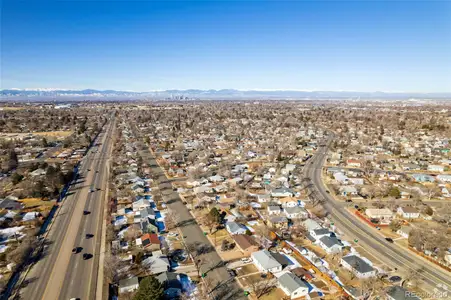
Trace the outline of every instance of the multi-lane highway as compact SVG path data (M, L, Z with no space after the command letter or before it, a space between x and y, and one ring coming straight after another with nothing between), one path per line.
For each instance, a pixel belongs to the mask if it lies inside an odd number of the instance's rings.
M358 244L362 245L366 250L388 266L394 269L395 268L407 274L421 269L419 275L424 283L422 286L430 291L438 285L445 285L451 288L451 274L438 266L417 256L417 255L402 247L388 242L381 236L377 230L361 222L327 192L321 178L322 172L322 167L326 158L327 148L334 136L330 136L326 145L319 147L314 157L306 164L305 171L305 176L311 179L314 186L320 197L325 200L324 205L328 211L337 228L350 238L358 240Z
M103 215L103 206L108 177L107 162L109 158L111 149L111 136L114 129L114 118L107 123L95 143L100 145L92 148L83 159L79 170L80 178L68 191L68 196L62 201L59 209L46 235L46 239L48 243L42 257L27 274L25 281L29 283L19 292L23 299L41 299L45 300L78 298L83 299L97 299L96 290L99 262L101 234ZM77 253L72 253L73 247L82 247L81 251ZM91 254L88 259L84 259L83 253ZM84 211L90 213L84 215Z

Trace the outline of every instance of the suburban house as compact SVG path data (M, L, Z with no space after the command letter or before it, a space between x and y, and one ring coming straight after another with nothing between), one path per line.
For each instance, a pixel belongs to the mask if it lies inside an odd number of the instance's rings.
M357 189L353 186L341 186L339 190L341 195L345 197L357 196L358 194L358 193Z
M428 165L428 171L437 172L444 172L445 168L444 166L440 165Z
M271 200L271 196L268 194L258 194L256 195L258 202L263 203L269 202Z
M226 228L229 233L233 235L240 234L245 234L247 230L247 227L239 223L235 222L227 222L226 224Z
M320 224L314 220L312 219L307 219L303 221L304 228L305 227L310 233L313 230L322 228Z
M374 219L378 219L383 223L387 224L390 223L393 218L393 213L390 209L386 208L380 209L374 209L370 208L372 209L367 209L366 208L365 213L369 218Z
M367 278L372 277L376 275L376 270L366 261L361 258L361 257L352 254L342 258L341 261L343 267L351 271L359 278Z
M132 292L138 289L139 288L139 284L138 277L135 276L130 278L124 279L119 281L119 294L128 293Z
M406 207L399 207L397 211L397 214L402 216L403 218L410 219L414 219L419 218L420 214L418 210L416 208L408 206L404 206Z
M169 261L167 257L163 255L161 251L154 251L153 253L152 251L152 256L145 259L141 263L144 268L148 269L149 273L153 274L157 274L168 271L170 269L170 265Z
M276 216L269 218L267 221L269 226L272 226L278 229L284 229L288 227L288 219L284 216Z
M285 207L284 210L286 216L291 219L300 218L304 219L308 218L309 215L307 211L303 208L298 206L293 206L295 207Z
M360 168L361 166L361 162L358 160L353 159L349 159L346 161L346 165L349 167L351 167Z
M398 231L397 229L397 234L398 234L405 238L408 238L410 233L412 229L412 227L408 226L401 226L401 227Z
M444 182L446 182L450 183L451 181L451 175L441 174L436 176L437 180Z
M277 201L281 206L285 208L286 207L294 207L298 206L298 202L299 203L297 199L293 197L284 197L286 198L281 198Z
M152 251L159 250L160 250L160 241L157 234L155 233L150 233L152 234L146 233L148 234L144 234L140 239L139 237L136 241L136 245L138 246L142 246L144 249Z
M293 269L292 268L291 272L298 277L306 281L310 281L310 280L314 279L313 275L307 270L306 269L301 267L298 267Z
M288 197L292 197L295 195L294 191L288 188L284 187L280 188L277 188L272 190L271 195L272 197L281 198Z
M321 227L322 228L312 230L310 231L310 235L316 240L320 239L322 237L326 236L330 236L331 234L329 230Z
M338 183L343 184L348 184L349 182L349 178L341 172L337 172L333 174L334 178Z
M242 251L244 255L249 256L254 252L258 251L259 250L259 246L257 242L252 238L254 237L244 234L237 234L232 236L236 244L241 251Z
M280 214L281 213L281 209L280 206L276 205L268 205L267 209L268 213L268 215Z
M167 271L160 274L155 277L162 285L164 289L165 298L172 299L177 299L182 293L183 286L179 278L180 275L176 273Z
M307 295L309 290L307 284L301 279L290 272L286 272L286 273L279 277L278 280L278 284L279 286L284 292L287 295L292 299L303 297Z
M418 173L420 174L412 174L410 175L415 181L420 182L434 182L435 180L436 179L432 176L427 174Z
M282 270L282 266L273 256L268 250L260 250L262 251L252 252L251 256L255 265L259 271L267 273L268 272L274 273L279 272Z
M339 240L334 236L323 236L317 240L318 245L320 245L328 254L341 252L342 250L343 245L340 240Z
M386 296L387 300L421 300L421 298L420 298L414 294L415 293L410 292L401 286L396 285L388 288L386 292Z

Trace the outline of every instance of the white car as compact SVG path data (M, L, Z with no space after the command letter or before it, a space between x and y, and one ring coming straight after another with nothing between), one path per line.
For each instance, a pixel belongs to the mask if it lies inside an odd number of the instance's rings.
M169 232L168 235L170 237L174 237L178 236L178 234L173 232Z

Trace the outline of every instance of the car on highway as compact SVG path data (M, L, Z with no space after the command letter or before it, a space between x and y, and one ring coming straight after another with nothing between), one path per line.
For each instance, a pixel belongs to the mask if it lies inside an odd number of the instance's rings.
M72 249L72 253L77 254L81 252L83 248L81 247L75 247Z
M92 258L93 255L89 253L84 253L83 256L83 260L87 260L91 258Z
M90 238L94 237L94 234L91 234L89 233L85 235L86 240L87 239L91 239Z
M391 243L394 243L394 240L391 238L387 238L389 237L385 238L385 240Z
M83 213L83 215L87 215L90 214L90 211L84 210Z
M99 170L96 170L96 173L99 173Z
M353 201L351 199L347 199L347 200L345 201L349 203Z

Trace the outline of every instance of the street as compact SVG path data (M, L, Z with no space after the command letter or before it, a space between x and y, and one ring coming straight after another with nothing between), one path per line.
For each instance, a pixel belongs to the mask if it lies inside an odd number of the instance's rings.
M45 249L41 259L31 268L26 277L27 285L19 292L24 299L68 299L72 298L89 299L95 299L99 253L101 236L101 226L103 218L103 200L108 177L106 165L111 149L111 136L114 120L106 125L103 133L99 135L96 143L102 143L97 147L93 147L83 159L79 172L80 176L76 183L72 185L68 192L68 196L62 201L53 223L48 231L46 239L49 246ZM83 247L80 253L72 254L73 247ZM83 253L92 254L91 258L84 260ZM91 238L87 239L85 234L93 234ZM84 215L84 211L90 211L88 215ZM92 185L94 192L89 192Z
M158 175L159 188L162 192L163 198L169 210L176 213L178 217L178 222L185 242L188 246L194 244L211 245L209 241L189 211L180 198L177 192L173 191L171 181L167 179L162 170L149 150L145 150L140 152L144 160L150 165L152 173ZM222 260L214 249L206 253L201 255L201 272L206 274L204 281L206 284L207 290L212 292L213 299L228 299L232 300L245 298L243 290L239 287L237 283L229 274Z
M388 266L392 268L396 268L403 271L407 274L417 270L422 269L420 275L422 279L427 287L433 289L439 284L444 284L451 288L451 276L448 272L432 263L421 258L412 252L407 251L406 249L386 241L383 237L378 234L377 230L361 222L348 211L344 207L341 202L335 200L331 195L327 193L321 178L322 172L322 167L326 158L327 149L326 145L318 148L317 152L307 165L305 170L307 177L311 179L320 196L325 199L324 206L330 214L331 219L334 221L337 228L350 238L358 240L358 244ZM329 137L329 144L331 140Z

